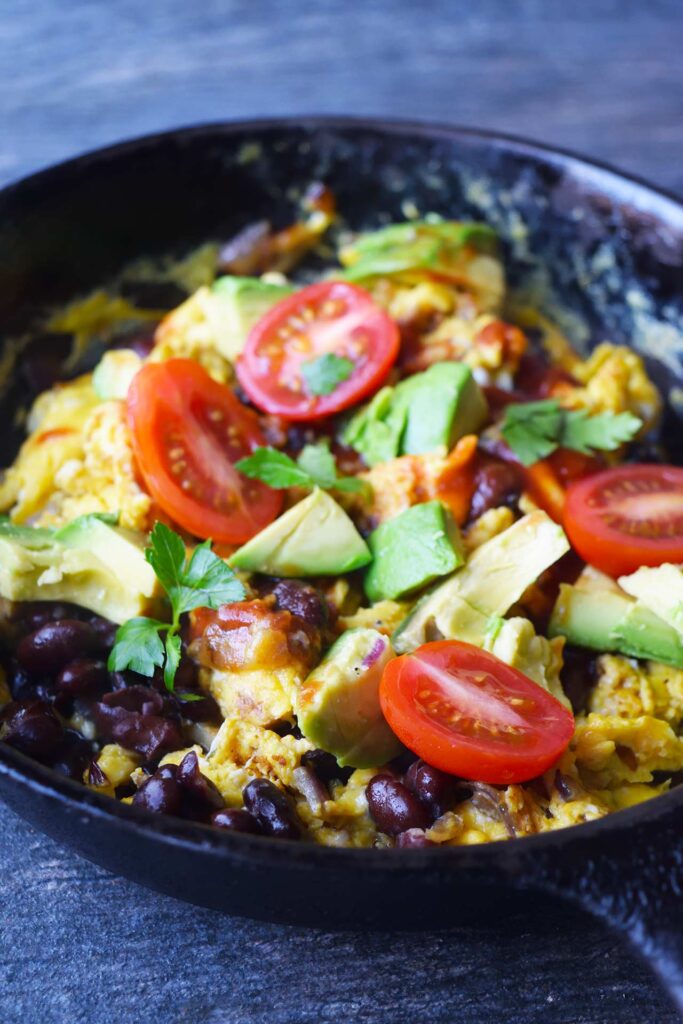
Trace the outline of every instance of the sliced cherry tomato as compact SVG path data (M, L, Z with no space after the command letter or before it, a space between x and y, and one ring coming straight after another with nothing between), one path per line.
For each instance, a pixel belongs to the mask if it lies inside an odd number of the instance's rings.
M180 358L146 365L135 377L128 392L127 403L134 451L140 472L151 495L165 513L192 535L228 544L242 544L278 516L282 504L282 495L259 481L247 480L232 464L265 443L254 414L242 405L230 389L214 381L199 364L192 360Z
M413 653L390 661L384 671L380 686L380 700L383 713L393 731L409 749L435 767L466 779L499 784L525 781L541 774L555 762L567 746L573 734L574 720L571 712L543 688L493 655L469 644L453 641L438 641L423 645Z
M640 566L655 566L666 562L683 563L683 469L659 464L632 464L606 470L571 485L568 490L564 518L565 529L573 546L585 561L613 577L633 572Z
M260 319L250 332L237 366L238 379L251 400L258 408L291 421L310 421L331 415L358 402L380 386L398 356L399 334L397 326L363 289L349 283L329 281L309 286L279 302ZM326 354L348 359L354 365L350 375L341 380L326 394L312 394L302 369Z

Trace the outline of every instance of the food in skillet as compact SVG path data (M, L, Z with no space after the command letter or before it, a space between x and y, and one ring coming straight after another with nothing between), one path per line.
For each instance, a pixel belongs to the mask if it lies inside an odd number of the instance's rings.
M280 231L254 224L219 251L210 245L161 276L140 264L111 287L52 315L50 349L23 338L22 370L38 394L27 417L27 438L0 486L1 740L109 797L225 829L344 846L460 845L521 836L591 820L663 792L683 768L683 471L659 458L637 461L660 416L661 399L635 352L604 342L584 361L540 313L511 301L494 233L487 226L429 217L354 236L340 233L329 192L320 188L307 195L308 218ZM297 284L288 274L331 226L340 261ZM92 372L77 372L92 351L99 353Z

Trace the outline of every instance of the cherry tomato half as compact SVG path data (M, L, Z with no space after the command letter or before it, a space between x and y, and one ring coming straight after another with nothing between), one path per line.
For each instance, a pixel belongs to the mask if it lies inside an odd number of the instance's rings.
M585 561L613 577L632 572L642 565L655 566L666 562L683 563L683 469L659 464L632 464L607 470L573 484L568 488L564 518L564 525L572 545Z
M499 784L526 781L546 771L561 755L573 735L574 721L572 713L543 688L493 655L469 644L456 641L438 641L423 645L410 655L404 655L389 662L384 671L380 686L380 700L383 713L393 731L410 750L437 768L470 780Z
M168 516L193 535L228 544L243 543L272 521L282 508L282 495L259 481L249 480L234 469L233 463L265 443L254 414L242 405L230 389L214 381L199 364L191 359L178 359L146 364L134 378L127 396L128 415L135 455L141 475L153 499Z
M264 411L292 421L310 421L328 416L357 403L380 386L398 356L399 334L397 326L363 289L349 283L329 281L309 286L282 300L264 315L251 330L237 367L239 381L253 403ZM313 393L308 382L306 368L325 355L340 357L354 364L350 374L341 380L327 393Z

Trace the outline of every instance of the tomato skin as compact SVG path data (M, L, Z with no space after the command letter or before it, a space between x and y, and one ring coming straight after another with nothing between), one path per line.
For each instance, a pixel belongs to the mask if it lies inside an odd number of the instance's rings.
M656 566L666 562L683 563L683 468L653 464L633 464L609 469L573 484L568 489L564 515L564 527L574 548L586 562L613 577L631 573L641 566ZM627 509L633 514L626 517Z
M251 400L259 409L292 422L307 422L327 417L357 403L379 388L397 358L400 341L398 327L364 290L347 282L327 281L307 287L280 301L262 317L252 329L237 364L238 380ZM348 358L356 365L351 376L338 384L331 394L315 396L308 392L300 372L300 365L327 353ZM340 315L334 314L335 305L343 310Z
M231 545L243 543L274 519L282 507L282 495L259 481L249 481L233 468L233 463L265 443L254 413L242 405L230 389L214 381L198 363L190 359L179 358L145 365L134 378L127 395L127 411L133 449L140 473L149 492L164 513L193 536Z
M446 640L425 644L413 653L393 659L385 668L380 686L380 700L383 713L393 731L407 747L434 767L466 779L497 784L522 782L538 776L552 766L566 748L574 732L574 716L547 691L493 655L470 644Z

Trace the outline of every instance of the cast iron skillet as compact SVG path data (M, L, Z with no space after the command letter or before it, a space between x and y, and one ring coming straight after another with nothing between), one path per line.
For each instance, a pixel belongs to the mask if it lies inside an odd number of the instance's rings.
M14 335L46 305L77 295L98 284L139 255L179 252L210 238L224 238L253 219L289 217L293 194L315 178L330 183L351 226L359 228L402 218L411 204L449 216L484 217L501 231L514 283L532 280L537 302L574 311L564 322L576 341L591 345L605 337L631 343L650 359L650 368L672 402L664 424L669 442L681 436L676 386L683 383L683 313L683 204L649 186L568 154L505 137L436 126L337 119L313 119L204 126L148 137L83 156L19 182L0 193L0 331ZM389 927L432 928L502 914L517 904L557 896L577 902L621 930L648 957L679 1005L683 1007L683 788L597 822L537 837L475 847L384 851L334 849L221 833L198 825L150 815L94 794L0 744L0 794L17 813L91 860L143 884L202 905L245 916L328 928ZM23 398L19 373L2 401L5 425ZM8 425L0 436L2 464L9 458L19 438Z

